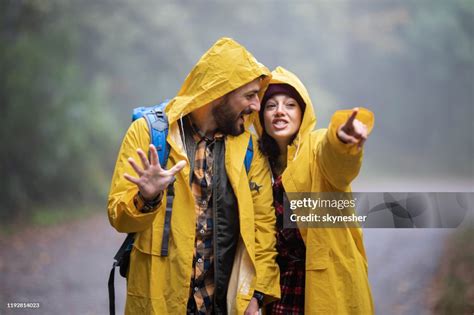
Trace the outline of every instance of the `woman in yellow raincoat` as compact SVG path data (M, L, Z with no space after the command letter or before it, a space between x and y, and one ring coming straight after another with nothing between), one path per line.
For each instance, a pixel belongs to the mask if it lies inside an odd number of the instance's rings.
M273 175L274 204L277 217L277 248L279 253L278 260L280 267L281 300L272 304L266 310L271 314L372 314L374 310L368 279L367 260L362 239L362 230L357 227L308 228L288 229L283 228L283 192L350 192L350 183L357 175L361 166L362 156L362 146L373 126L373 114L365 109L338 111L334 114L328 129L314 130L316 119L308 92L299 79L292 73L278 66L272 73L272 80L262 100L259 119L255 119L257 131L261 134L260 149L268 157Z

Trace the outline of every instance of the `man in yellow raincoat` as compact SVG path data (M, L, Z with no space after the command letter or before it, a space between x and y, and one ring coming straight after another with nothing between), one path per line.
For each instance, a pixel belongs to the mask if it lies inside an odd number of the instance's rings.
M279 297L279 272L275 260L275 219L272 204L271 177L264 157L256 149L248 175L243 164L249 141L257 142L246 129L248 115L260 108L260 98L272 75L243 47L231 39L222 37L201 58L187 77L176 97L171 100L166 109L169 125L168 141L170 149L167 171L160 167L156 149L150 142L149 127L143 118L132 123L124 138L118 157L112 180L108 202L108 214L111 225L119 232L136 233L128 272L126 314L196 314L255 313L263 299L271 300ZM173 181L175 195L173 203L168 256L161 256L161 250L165 211L167 187Z

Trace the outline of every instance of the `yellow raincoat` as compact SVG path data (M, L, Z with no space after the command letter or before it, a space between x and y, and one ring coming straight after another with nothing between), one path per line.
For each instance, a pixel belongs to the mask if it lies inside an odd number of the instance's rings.
M368 280L367 258L364 249L361 228L308 228L300 230L306 246L305 314L361 314L365 315L375 313ZM299 132L292 144L288 146L287 167L281 177L286 192L349 192L351 182L357 175L361 166L362 150L358 152L356 148L352 148L338 140L336 133L338 127L347 120L352 110L337 111L332 118L329 128L312 131L317 123L311 100L305 87L295 75L282 67L277 67L272 73L271 84L287 83L296 89L306 104L305 110ZM373 113L361 108L356 118L367 124L369 133L374 125ZM256 129L261 134L261 128L257 115L253 114Z
M231 39L224 38L217 41L201 58L186 79L176 97L171 100L166 110L169 122L169 132L167 141L171 145L168 168L183 159L188 162L185 168L176 175L175 194L172 213L169 252L169 257L160 257L161 242L163 231L165 208L164 202L152 213L141 214L134 206L133 198L138 192L137 186L124 179L123 173L135 174L127 160L129 156L138 161L137 147L147 153L150 140L147 124L143 118L135 121L127 131L121 147L112 180L108 203L108 214L110 222L119 232L137 232L132 252L127 287L126 314L185 314L189 296L196 222L194 198L190 186L190 165L184 148L177 121L194 110L263 75L268 77L262 81L263 89L267 86L270 76L269 70L262 65L243 47ZM279 298L279 271L275 261L275 219L272 205L271 176L265 159L256 149L248 176L243 163L251 133L247 131L238 137L226 136L225 164L227 175L235 194L238 203L241 239L238 246L231 280L233 287L229 284L227 311L242 314L250 301L254 290L258 290L273 298ZM249 180L261 185L259 191L249 189ZM258 145L254 138L254 149Z

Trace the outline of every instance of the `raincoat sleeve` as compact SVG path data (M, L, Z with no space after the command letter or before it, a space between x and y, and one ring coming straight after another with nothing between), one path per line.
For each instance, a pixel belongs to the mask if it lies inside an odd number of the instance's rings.
M345 123L353 110L342 110L336 112L332 117L328 130L318 130L315 134L318 140L316 142L315 158L319 161L318 165L326 181L337 190L347 192L351 191L350 184L358 174L362 163L363 149L358 150L357 146L345 144L339 140L336 133L340 125ZM362 230L359 228L351 228L350 232L358 250L364 259L364 264L365 270L367 273L367 259L362 239ZM368 127L368 135L373 128L374 120L373 113L366 109L360 108L357 118Z
M255 150L249 174L250 181L257 183L261 186L258 190L252 190L252 195L254 207L255 229L255 252L257 281L254 289L265 294L265 303L272 301L280 297L280 287L279 282L280 278L279 269L276 263L276 222L275 211L273 205L273 194L272 190L270 168L265 157L261 154L260 150ZM257 142L254 136L254 148L256 148Z
M363 154L363 150L358 150L357 146L345 144L338 139L337 134L337 130L348 118L353 110L342 110L337 112L333 115L328 130L317 130L316 137L321 139L315 147L315 157L319 162L320 169L327 181L336 189L342 191L350 191L350 184L358 174L361 166ZM373 113L365 108L360 108L356 118L366 125L368 129L368 134L372 130L374 122Z
M124 172L133 176L137 176L135 172L128 162L128 158L131 157L136 161L141 161L136 151L139 147L147 154L149 150L150 138L146 121L143 119L138 119L131 124L124 138L119 152L112 179L108 201L108 215L110 223L117 231L126 233L139 232L145 230L151 225L157 214L166 206L162 202L156 210L149 213L142 213L135 207L133 199L138 194L138 187L124 178Z

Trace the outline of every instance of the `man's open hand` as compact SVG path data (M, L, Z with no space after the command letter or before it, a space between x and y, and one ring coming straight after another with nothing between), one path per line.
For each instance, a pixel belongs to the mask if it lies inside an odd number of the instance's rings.
M159 162L158 154L154 145L150 143L150 161L149 161L142 149L137 149L137 154L139 155L143 169L138 165L133 158L129 157L128 161L139 177L137 178L125 173L124 178L138 186L140 193L145 200L152 200L156 198L160 192L164 191L174 179L174 175L180 171L186 164L186 161L180 161L169 170L162 169Z

